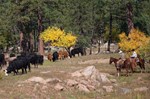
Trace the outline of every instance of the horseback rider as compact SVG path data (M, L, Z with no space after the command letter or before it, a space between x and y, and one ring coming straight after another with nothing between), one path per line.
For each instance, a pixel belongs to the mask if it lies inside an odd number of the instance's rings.
M132 53L131 58L135 58L136 59L137 58L137 54L134 49L132 49Z
M120 59L124 60L125 58L125 53L121 50L119 52L120 56L119 60Z
M119 51L120 57L117 63L119 63L123 65L125 60L125 53L121 50Z
M130 58L131 58L131 60L135 67L138 65L136 63L138 59L137 57L137 54L135 50L136 49L132 49L132 54Z

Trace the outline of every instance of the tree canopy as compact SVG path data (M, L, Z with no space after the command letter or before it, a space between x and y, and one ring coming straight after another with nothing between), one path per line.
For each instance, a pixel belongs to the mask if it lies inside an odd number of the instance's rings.
M46 42L50 42L50 43L52 46L63 47L67 48L72 46L76 44L76 39L78 38L71 33L69 31L68 33L63 30L59 29L61 28L53 27L48 27L47 29L43 31L40 35L41 39L42 39Z
M144 33L137 29L132 29L129 35L127 36L124 32L119 35L120 41L118 44L121 50L126 51L124 52L129 52L133 49L135 49L138 53L140 49L143 48L148 45L149 41L150 41L150 37L147 37Z
M72 34L78 36L78 45L87 46L92 45L92 41L95 40L98 42L105 42L109 41L110 43L114 42L118 42L118 34L124 31L127 35L130 30L131 26L132 27L138 28L146 34L150 36L150 23L149 25L150 16L149 12L150 7L149 5L150 1L148 0L91 0L0 0L0 10L1 14L0 19L0 35L2 39L0 39L1 44L0 46L13 46L17 43L18 45L19 34L22 33L27 39L34 38L34 46L36 49L38 45L42 46L36 42L40 42L39 36L43 31L49 27L57 27L65 31L72 31ZM29 37L31 33L34 37Z

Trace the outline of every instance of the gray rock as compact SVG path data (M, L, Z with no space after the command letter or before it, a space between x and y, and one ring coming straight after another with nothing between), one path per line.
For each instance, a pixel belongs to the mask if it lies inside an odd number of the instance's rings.
M107 92L113 92L113 86L102 86L103 89Z
M110 81L106 75L105 73L101 73L100 76L101 74L101 79L103 83L110 83Z
M131 89L127 88L121 88L122 93L125 94L132 92L131 91Z
M141 87L139 88L135 88L134 91L143 91L141 92L146 91L149 89L146 87Z
M95 73L96 71L95 66L89 66L86 68L82 70L84 71L81 72L83 76L87 77L85 78L90 78L94 71Z

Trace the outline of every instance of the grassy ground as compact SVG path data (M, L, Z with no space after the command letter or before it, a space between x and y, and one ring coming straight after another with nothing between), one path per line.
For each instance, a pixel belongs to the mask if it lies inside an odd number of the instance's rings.
M141 92L131 91L132 92L123 95L120 89L122 88L126 88L132 90L136 88L142 87L146 87L150 88L150 65L146 63L146 73L139 73L139 67L137 67L137 72L133 74L128 77L122 75L121 77L117 77L116 75L116 71L113 63L111 66L108 61L109 61L109 57L113 56L114 57L118 57L117 54L98 54L96 55L90 55L77 57L69 59L61 60L62 61L53 62L45 61L43 66L39 66L39 68L33 68L33 65L32 67L32 71L22 75L13 76L13 73L8 76L3 76L0 80L0 99L149 99L150 95L150 90L149 90L145 92ZM64 91L59 92L53 89L54 84L45 85L38 83L30 83L22 84L18 82L24 81L34 76L39 77L41 77L45 79L50 78L58 78L63 81L65 79L69 78L68 74L85 67L93 65L101 72L103 72L111 74L113 78L117 80L117 86L118 86L113 92L109 93L103 92L99 90L88 93L81 92L75 89L67 89ZM94 62L94 60L98 60L102 62ZM126 73L125 72L124 70L122 74ZM41 73L43 72L48 72L46 73Z

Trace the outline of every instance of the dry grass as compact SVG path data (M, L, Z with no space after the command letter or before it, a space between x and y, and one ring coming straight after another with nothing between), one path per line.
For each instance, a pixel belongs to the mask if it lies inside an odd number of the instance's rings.
M146 64L147 73L135 73L128 77L124 76L118 77L116 77L116 71L114 65L110 65L108 61L110 56L118 57L117 54L98 54L96 55L90 55L68 59L62 60L61 61L53 62L45 61L43 66L41 66L37 69L32 67L32 71L22 75L13 76L13 73L8 76L9 77L3 76L3 77L0 81L0 99L149 99L150 95L150 91L144 92L137 92L133 91L130 93L126 94L122 94L119 92L119 88L128 88L132 90L135 88L146 86L150 88L150 65ZM114 92L110 93L102 93L98 91L94 91L89 93L79 92L78 90L74 89L66 89L65 91L59 92L53 89L54 84L50 84L46 86L41 84L33 83L21 84L17 82L19 82L24 81L34 76L39 77L43 77L44 79L51 78L58 78L63 81L64 80L70 77L69 76L68 74L85 67L93 65L101 72L105 72L111 74L117 81L117 83L119 87ZM138 80L140 76L141 80ZM139 71L139 69L136 70ZM123 73L125 72L124 70Z

